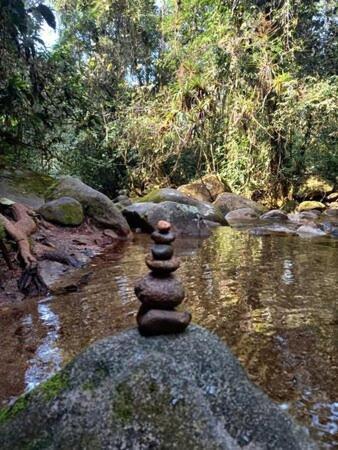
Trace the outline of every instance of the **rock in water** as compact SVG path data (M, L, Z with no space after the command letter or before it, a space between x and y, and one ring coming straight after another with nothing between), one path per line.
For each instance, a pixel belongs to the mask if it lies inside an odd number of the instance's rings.
M318 448L309 439L305 430L300 427L262 392L250 382L236 359L229 350L217 337L200 327L190 326L184 334L144 338L135 329L108 338L93 345L80 355L61 372L24 397L20 398L13 406L0 412L0 450L21 450L27 448L43 448L51 450L89 449L164 449L224 450L255 449L309 450Z
M137 321L140 333L145 336L150 336L162 334L179 333L183 332L189 324L191 320L191 314L174 311L174 308L181 304L185 296L183 285L172 273L178 269L179 265L179 260L173 256L173 250L170 244L176 237L171 231L171 224L161 219L157 224L157 229L152 235L155 244L152 248L152 255L146 256L146 264L151 269L151 273L139 280L135 287L135 294L142 304L137 317ZM167 237L167 244L158 243L161 236Z
M270 211L269 211L260 216L261 221L262 220L271 221L287 221L288 219L288 217L286 213L280 210L272 210Z
M198 209L194 206L169 201L158 203L136 203L124 209L123 213L129 224L132 228L140 228L146 232L153 232L156 228L157 224L160 219L164 218L172 224L174 229L177 234L189 236L206 237L210 236L211 232L211 225L218 225L217 223L209 221L206 217L201 215ZM221 216L224 224L226 220Z
M244 224L249 221L249 222L258 219L258 215L257 214L253 209L249 208L243 208L232 211L230 211L225 217L227 221L230 225L237 225Z
M265 208L261 205L253 200L247 199L239 195L231 193L224 193L219 195L213 204L218 207L222 212L225 215L232 211L245 208L250 208L254 210L257 215L261 215L265 212Z

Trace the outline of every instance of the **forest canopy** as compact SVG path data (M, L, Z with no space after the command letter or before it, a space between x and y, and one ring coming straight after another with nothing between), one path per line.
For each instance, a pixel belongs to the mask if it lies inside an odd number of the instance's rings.
M59 0L47 3L34 0L0 0L0 164L27 167L48 172L78 175L86 182L110 195L125 187L132 192L141 193L153 186L176 186L210 172L217 172L237 191L276 199L287 196L299 179L308 174L319 174L334 182L338 173L337 121L338 95L337 64L337 8L335 0L169 0L160 2L149 0ZM59 39L52 49L47 49L41 37L42 26L57 27Z

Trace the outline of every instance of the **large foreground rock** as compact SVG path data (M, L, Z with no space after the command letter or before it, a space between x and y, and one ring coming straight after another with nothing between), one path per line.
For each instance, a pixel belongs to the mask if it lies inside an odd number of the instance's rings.
M139 228L143 231L148 232L154 231L159 220L165 220L171 223L175 232L179 235L198 237L206 237L210 235L212 228L220 224L203 219L198 208L194 206L168 201L157 204L149 202L147 203L136 203L123 209L123 213L129 224L132 228Z
M317 447L308 440L306 432L298 426L257 388L253 386L232 354L214 335L199 327L191 326L184 334L149 338L141 337L135 329L106 339L92 346L77 358L60 373L26 397L21 399L10 409L0 413L1 450L17 450L27 448L42 448L51 450L88 449L145 449L198 449L205 450L232 449L270 449L309 450Z
M226 222L224 216L221 211L218 207L207 202L203 202L182 193L175 189L169 188L163 188L154 191L150 193L137 201L142 202L158 203L169 202L174 202L178 204L181 204L195 207L198 211L199 216L204 219L210 221L219 223L226 226Z
M224 193L219 195L214 203L214 205L218 207L222 212L225 215L232 211L245 208L252 208L259 216L265 212L265 208L261 205L253 200L247 199L239 195L231 193Z
M58 199L48 202L40 207L38 211L42 216L45 220L65 226L78 226L83 222L84 218L83 209L81 203L74 199L70 197L62 197Z
M177 190L182 193L201 201L212 202L216 200L217 196L225 192L231 192L230 187L223 182L220 177L215 174L209 174L211 175L206 175L197 180L185 185L180 186Z
M113 229L121 236L129 235L130 229L127 222L120 211L116 207L112 201L105 195L87 185L77 178L66 176L60 179L50 194L50 199L58 199L62 197L71 197L80 202L84 210L85 214L93 218L99 225Z

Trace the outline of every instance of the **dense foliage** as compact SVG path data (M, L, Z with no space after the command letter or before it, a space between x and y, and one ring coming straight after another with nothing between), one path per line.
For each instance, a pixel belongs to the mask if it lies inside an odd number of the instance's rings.
M219 172L236 190L272 198L285 196L301 176L308 173L318 173L334 181L338 173L337 118L338 93L337 72L337 13L335 0L269 0L168 0L161 3L150 0L59 0L54 3L60 22L60 39L52 51L46 52L39 34L43 21L55 28L55 16L45 4L31 0L0 0L1 41L0 90L0 152L6 160L52 171L78 174L86 181L112 195L122 186L140 192L152 185L177 185L211 171Z

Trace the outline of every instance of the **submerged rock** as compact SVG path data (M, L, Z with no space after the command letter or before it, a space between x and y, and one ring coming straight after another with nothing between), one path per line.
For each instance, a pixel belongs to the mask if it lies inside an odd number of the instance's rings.
M219 195L214 203L215 206L219 207L223 214L225 215L232 211L245 208L250 208L255 211L258 216L262 214L267 210L263 206L253 200L247 199L239 195L231 193L224 193Z
M324 231L315 224L306 224L308 225L303 225L297 229L297 234L301 236L318 236L316 237L326 236L326 235L325 231Z
M85 184L79 179L68 176L60 178L60 179L50 194L50 199L58 199L65 196L73 198L80 202L84 210L85 214L93 218L98 224L107 228L112 228L121 236L127 236L130 231L129 225L121 213L107 196Z
M48 202L39 208L38 213L46 220L60 225L67 226L78 226L83 222L84 218L83 209L81 203L73 198L69 197L62 197L58 199Z
M284 226L276 224L274 225L267 226L261 227L256 227L252 228L249 232L251 235L260 236L269 236L273 235L278 236L288 236L297 235L297 233L294 229Z
M211 174L202 177L198 180L185 185L180 186L177 190L182 193L201 201L208 202L213 202L217 197L219 195L225 192L231 192L231 188L222 181L221 181L220 177L215 174Z
M50 450L89 449L178 449L211 450L248 448L253 449L308 450L318 448L309 439L305 430L300 427L262 392L250 382L236 359L225 345L214 335L199 327L192 326L183 334L147 338L140 336L136 329L108 338L93 345L80 355L62 371L26 396L21 398L11 407L0 412L1 450L17 450L25 448L45 448Z

